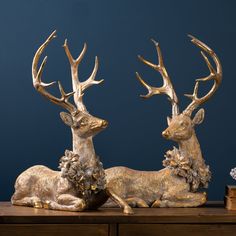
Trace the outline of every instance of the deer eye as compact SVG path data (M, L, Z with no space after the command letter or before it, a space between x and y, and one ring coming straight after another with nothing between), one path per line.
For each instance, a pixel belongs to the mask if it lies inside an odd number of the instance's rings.
M86 125L86 124L88 121L88 119L84 117L85 118L83 118L79 121L79 125L82 126Z

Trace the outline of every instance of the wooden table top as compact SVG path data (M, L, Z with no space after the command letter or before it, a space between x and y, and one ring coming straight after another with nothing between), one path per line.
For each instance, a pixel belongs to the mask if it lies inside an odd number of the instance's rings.
M89 223L97 224L128 223L198 223L236 223L236 211L230 211L224 208L223 202L209 202L205 207L191 208L134 208L134 215L124 215L121 209L117 208L101 208L97 211L75 212L58 211L42 209L37 209L29 207L16 206L12 206L10 202L0 202L0 224L22 223L26 224L39 223L49 223L80 224Z

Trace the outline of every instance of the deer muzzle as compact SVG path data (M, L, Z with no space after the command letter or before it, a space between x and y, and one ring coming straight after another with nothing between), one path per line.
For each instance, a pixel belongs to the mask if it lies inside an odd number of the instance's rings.
M167 130L165 130L162 132L162 136L167 139L170 137L170 132Z
M108 121L104 120L102 120L101 125L104 129L105 128L108 126Z

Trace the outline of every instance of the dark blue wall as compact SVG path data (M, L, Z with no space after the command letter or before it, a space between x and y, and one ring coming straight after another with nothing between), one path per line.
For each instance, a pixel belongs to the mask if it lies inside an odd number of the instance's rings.
M104 86L95 86L86 92L85 101L90 112L110 121L110 127L95 138L96 151L100 155L105 167L123 165L142 170L157 170L162 168L163 153L174 144L161 138L161 132L166 126L166 116L170 114L170 105L165 96L157 96L143 102L138 95L146 92L135 78L135 71L139 71L152 85L161 85L161 77L136 59L138 53L155 62L156 54L150 40L151 36L161 43L165 63L179 97L182 109L190 102L182 94L192 92L195 79L209 73L197 48L191 44L186 34L190 33L198 37L209 45L216 51L222 62L224 75L222 85L214 97L205 105L206 115L204 123L196 128L206 162L211 166L213 178L208 191L211 200L223 199L225 185L234 183L229 174L230 169L236 165L235 148L235 134L236 130L235 113L235 94L236 86L235 63L236 46L235 1L206 0L191 1L185 0L175 1L161 0L131 1L121 0L117 1L103 0L34 0L5 0L0 3L0 98L1 116L0 129L1 133L0 178L0 200L9 200L12 194L15 178L25 169L36 164L43 164L55 169L58 165L58 160L63 154L65 149L71 149L71 133L68 127L63 124L59 117L60 108L41 97L33 88L31 78L31 62L36 49L54 29L58 29L58 38L46 49L49 59L44 72L44 81L60 80L67 91L71 91L71 82L69 64L61 46L67 36L73 56L76 56L80 51L84 42L88 42L88 51L80 69L80 77L85 79L93 68L94 56L98 55L101 62L97 79L105 78Z

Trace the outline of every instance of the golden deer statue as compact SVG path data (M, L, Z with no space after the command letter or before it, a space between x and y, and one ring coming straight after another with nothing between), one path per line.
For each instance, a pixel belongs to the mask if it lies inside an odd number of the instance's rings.
M145 82L137 72L136 74L138 79L144 87L148 89L148 94L141 97L149 98L154 95L163 94L167 95L172 105L172 118L167 117L168 128L162 132L164 138L177 142L179 147L172 150L167 151L163 163L164 169L157 171L142 171L134 170L124 167L113 167L106 170L107 182L107 186L111 188L114 192L126 200L130 205L140 207L195 207L206 203L206 193L202 192L197 192L198 188L207 187L211 177L211 173L203 158L199 143L195 133L195 125L200 124L204 118L204 109L198 110L193 119L191 118L192 112L211 98L216 91L220 84L222 79L222 68L219 60L216 54L206 44L190 35L192 42L202 50L201 53L209 69L210 73L207 77L197 79L195 85L193 94L186 96L192 100L185 110L180 114L178 104L178 99L169 76L163 62L161 51L158 43L152 40L156 48L158 56L159 64L157 65L146 60L139 56L139 58L142 62L161 74L163 81L163 87L152 87ZM204 97L198 97L198 93L199 83L207 81L214 81L213 85L209 92ZM211 56L216 65L216 70L211 64L205 53ZM114 207L117 205L109 201L103 206L108 207Z
M102 119L92 116L87 110L83 102L83 97L84 91L92 85L101 83L102 80L96 82L95 78L98 68L98 57L95 58L95 66L89 78L83 82L80 82L78 76L78 67L85 54L87 47L85 43L82 51L76 60L74 60L69 50L66 39L63 46L70 63L71 69L73 92L67 93L66 94L60 82L58 82L61 98L58 98L45 90L56 82L46 83L42 82L41 77L47 58L46 56L38 70L38 63L41 55L50 41L56 37L56 31L54 31L38 49L33 59L32 68L33 86L39 93L52 102L67 110L70 113L61 112L60 115L65 124L71 128L73 141L73 151L66 150L64 155L60 161L60 166L61 171L55 171L41 165L34 166L24 171L17 179L15 185L15 192L11 199L12 204L16 205L31 206L38 208L44 208L57 210L74 211L82 211L88 209L95 209L102 205L110 197L119 205L124 208L124 213L131 214L132 210L129 205L106 186L105 172L98 156L96 155L93 144L93 137L108 126L108 122ZM71 96L73 96L75 105L68 101Z

